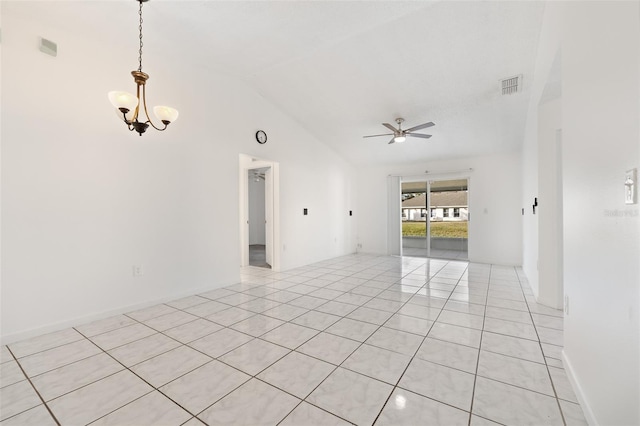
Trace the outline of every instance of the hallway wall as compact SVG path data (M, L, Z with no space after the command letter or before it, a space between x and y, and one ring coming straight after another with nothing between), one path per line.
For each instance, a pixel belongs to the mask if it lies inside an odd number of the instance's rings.
M543 165L538 174L538 204L536 216L538 223L538 255L537 270L540 282L536 284L538 302L557 309L563 309L563 297L562 268L563 264L562 239L562 200L561 178L562 172L559 152L562 148L561 141L557 141L562 128L561 112L562 102L560 98L546 102L538 106L538 160Z
M599 2L567 2L547 4L538 53L534 92L539 95L532 98L523 153L523 198L525 202L540 191L538 171L553 167L537 156L540 137L537 133L538 119L538 103L555 56L561 49L562 67L562 140L563 146L564 290L569 302L564 324L564 364L589 423L595 425L640 424L640 261L640 217L638 205L624 205L624 172L640 165L640 3L603 1ZM531 225L532 218L526 218L524 237L524 269L528 276L536 273L537 236Z
M565 219L565 293L570 299L569 313L565 322L565 354L597 422L601 424L640 424L640 261L640 218L638 205L628 206L624 204L625 171L640 166L640 2L579 2L568 7L563 34L563 116Z

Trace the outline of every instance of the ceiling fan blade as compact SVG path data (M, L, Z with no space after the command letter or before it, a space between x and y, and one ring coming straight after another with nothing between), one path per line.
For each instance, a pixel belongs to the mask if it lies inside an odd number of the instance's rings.
M416 126L415 126L406 130L406 132L410 132L426 128L431 127L435 125L433 122L429 122Z
M381 136L385 136L394 135L392 134L378 134L376 135L371 135L363 136L363 138L377 137Z
M427 139L432 137L432 135L424 134L418 134L410 133L406 133L406 136L408 136L422 138Z
M399 130L390 124L388 123L382 123L382 125L386 127L392 131L394 132L394 134Z
M388 144L394 144L395 142L395 138L396 137L392 138Z

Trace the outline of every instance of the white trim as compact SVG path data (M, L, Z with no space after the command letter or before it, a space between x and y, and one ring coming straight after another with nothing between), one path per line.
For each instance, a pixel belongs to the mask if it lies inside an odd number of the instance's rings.
M402 214L401 207L401 178L397 176L387 176L387 254L401 256L402 254L402 222L401 218Z
M2 336L0 336L0 345L6 345L27 339L73 327L80 326L95 321L111 317L117 315L128 313L141 309L186 297L203 293L230 285L229 283L214 286L210 286L194 289L184 292L180 292L170 296L125 306L118 308L75 318L37 327Z
M583 390L577 377L576 376L571 363L564 349L562 351L562 358L565 371L584 414L585 418L590 426L600 426L590 406L589 405Z
M425 206L428 212L428 216L427 216L429 220L426 221L426 241L425 241L427 252L427 257L430 258L431 256L431 208L432 210L431 203L431 182L428 178L426 181L426 204ZM444 211L445 207L443 205L442 210L442 218L444 221ZM436 213L436 218L438 217Z
M388 174L388 182L393 178L400 177L400 183L425 182L426 186L427 202L425 207L427 211L427 215L425 219L430 218L431 208L442 209L457 208L453 206L432 206L430 202L431 186L432 182L451 180L461 180L463 179L467 181L467 205L465 206L467 211L468 232L467 243L467 257L464 261L483 263L493 263L488 261L472 259L469 249L470 247L469 242L471 238L470 214L471 210L471 203L470 190L472 177L471 176L472 168L461 170L460 171L425 173L425 175L409 175L405 176ZM427 224L427 257L431 257L430 241L431 237L431 220L424 220ZM402 219L403 210L408 209L422 209L422 207L403 207L400 200L400 216ZM446 222L456 222L465 220L447 216ZM460 176L437 177L442 174L455 174ZM402 251L402 242L400 242L401 249ZM456 207L460 209L465 207ZM442 219L445 219L443 215Z
M271 271L280 271L281 256L280 239L279 178L279 163L268 160L255 158L244 154L240 154L239 159L239 228L240 250L240 267L249 266L249 243L248 220L248 171L253 169L264 168L271 168L270 179L271 185L265 185L265 198L269 198L269 205L272 210L271 214L272 221L271 226L266 225L266 231L271 237L266 239L271 242L272 247L266 249L271 251L271 257L272 261L271 266Z

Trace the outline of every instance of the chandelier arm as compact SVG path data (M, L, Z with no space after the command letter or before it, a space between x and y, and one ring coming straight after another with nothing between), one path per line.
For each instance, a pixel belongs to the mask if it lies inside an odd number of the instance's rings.
M142 92L142 98L144 111L147 118L147 122L154 128L159 131L163 131L168 127L166 123L164 126L164 128L160 128L155 125L152 121L150 115L147 110L146 95L146 85L143 85Z
M133 119L132 121L128 121L126 117L126 112L122 112L123 116L123 120L125 123L129 131L133 131L135 128L133 125Z
M133 128L130 121L127 120L126 116L126 112L121 111L123 116L123 120L129 129L129 130L133 130Z
M138 105L136 105L136 107L134 111L134 113L130 121L130 123L136 122L138 118L139 114L140 104L140 83L136 82L137 87L136 90L136 96L138 100Z

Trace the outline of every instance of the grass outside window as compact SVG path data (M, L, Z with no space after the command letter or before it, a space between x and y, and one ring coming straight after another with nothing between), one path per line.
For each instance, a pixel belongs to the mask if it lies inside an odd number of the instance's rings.
M431 222L431 238L468 238L468 221L457 221L455 222ZM407 221L402 223L402 233L403 237L426 237L426 222L411 222Z

